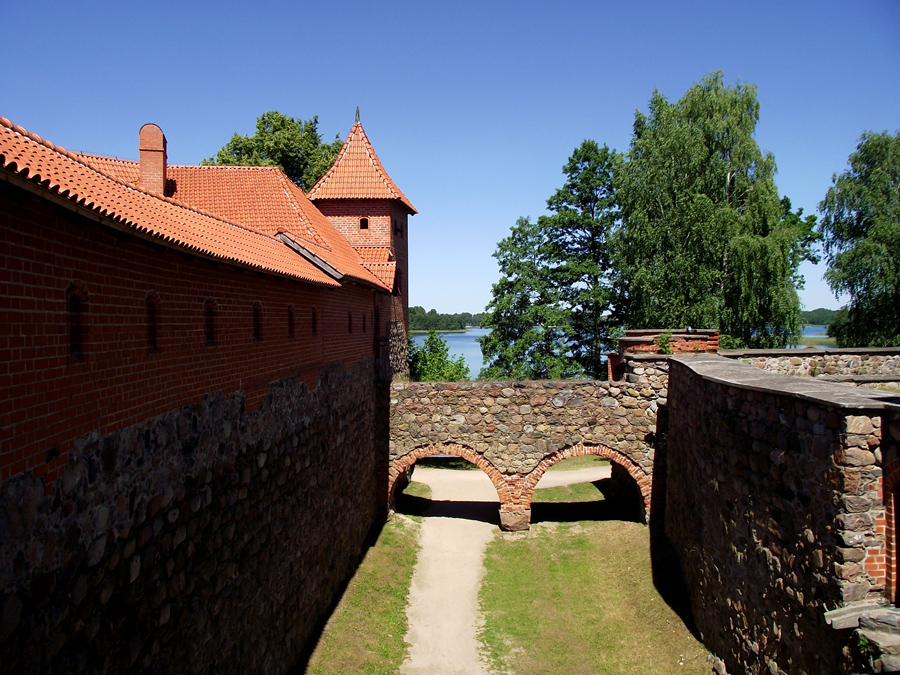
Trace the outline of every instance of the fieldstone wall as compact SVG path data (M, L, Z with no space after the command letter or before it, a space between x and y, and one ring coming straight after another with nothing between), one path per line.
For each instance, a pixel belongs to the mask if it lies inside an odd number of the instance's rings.
M389 362L392 373L402 377L409 377L408 336L402 321L389 321L388 342Z
M732 351L723 354L767 371L789 375L813 377L826 376L891 376L900 378L900 350L891 348L881 349L872 349L826 350L811 349L793 350L778 350L774 352Z
M719 356L670 359L665 529L680 556L695 615L705 646L724 659L730 672L816 673L849 672L849 653L856 640L850 632L828 624L826 611L885 598L890 527L886 524L882 464L886 457L896 457L900 428L900 406L892 397L824 382L767 373Z
M501 525L507 529L526 529L529 523L531 496L536 483L551 464L573 454L599 454L624 467L642 490L645 506L649 510L650 482L654 457L653 443L658 407L666 403L665 374L648 365L635 372L634 382L578 381L547 381L424 383L393 382L391 391L390 492L396 479L417 459L440 452L464 456L487 472L498 488L501 504Z
M217 395L106 436L91 434L79 439L64 474L48 492L29 472L0 486L0 673L283 673L297 661L319 618L328 610L341 585L355 567L376 510L375 377L372 361L345 371L341 366L323 370L313 392L294 378L275 383L257 411L245 412L243 394Z

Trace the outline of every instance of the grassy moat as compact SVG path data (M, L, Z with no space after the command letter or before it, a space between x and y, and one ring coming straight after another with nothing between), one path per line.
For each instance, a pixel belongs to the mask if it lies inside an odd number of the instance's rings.
M535 490L535 514L543 503L550 509L572 505L571 509L552 513L582 513L598 519L536 518L531 530L523 533L497 532L484 557L485 573L479 597L484 624L479 634L483 659L492 673L577 673L626 674L711 673L706 651L667 600L677 607L684 604L670 578L671 562L652 540L649 526L610 518L612 503L606 504L598 482ZM388 674L398 672L408 653L406 603L417 554L421 502L430 498L429 486L413 481L397 502L398 513L385 526L376 544L371 548L326 627L309 663L308 673L326 675L350 672ZM559 462L553 470L587 468L604 462L597 457L582 457ZM413 514L404 514L404 499L413 506Z

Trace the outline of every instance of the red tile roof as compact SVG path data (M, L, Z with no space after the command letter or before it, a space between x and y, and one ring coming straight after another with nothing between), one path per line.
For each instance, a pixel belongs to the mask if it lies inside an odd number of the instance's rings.
M310 200L339 199L396 199L403 203L412 215L418 212L389 176L382 165L366 135L360 122L356 121L330 170L313 186L308 195Z
M340 286L334 277L275 238L281 231L346 278L390 290L392 285L382 280L382 275L368 270L355 250L279 169L268 167L169 167L168 175L173 185L172 195L164 198L140 189L138 162L68 152L0 117L0 167L19 174L54 193L148 236L196 253L324 285Z
M372 263L387 263L395 260L392 247L383 246L376 246L356 245L355 248L361 259L363 264Z

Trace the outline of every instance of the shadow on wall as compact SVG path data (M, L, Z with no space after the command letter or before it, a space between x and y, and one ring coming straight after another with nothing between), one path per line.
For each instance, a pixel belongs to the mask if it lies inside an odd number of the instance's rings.
M360 564L380 537L386 521L380 518L375 520L366 537L363 547L351 568L351 572L342 583L334 597L331 604L316 623L296 663L286 671L285 675L306 675L310 660L321 638L328 621L332 616L343 597Z
M667 407L661 406L658 413L653 476L651 490L652 509L649 524L652 574L654 585L662 598L679 617L697 641L702 641L693 613L690 595L685 583L681 562L670 540L665 532L665 511L666 507L665 492L667 469L666 439L668 424Z

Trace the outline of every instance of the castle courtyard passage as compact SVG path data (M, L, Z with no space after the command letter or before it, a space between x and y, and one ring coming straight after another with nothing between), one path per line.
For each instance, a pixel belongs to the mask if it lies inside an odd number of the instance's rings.
M636 369L627 382L570 381L462 382L458 383L394 382L391 386L391 426L388 500L391 504L398 484L418 459L438 454L459 456L478 466L491 478L500 500L500 527L506 530L525 530L530 526L532 496L537 483L550 466L563 459L584 455L598 455L611 461L615 492L632 493L639 501L644 520L649 519L657 412L667 399L665 364L650 364Z

